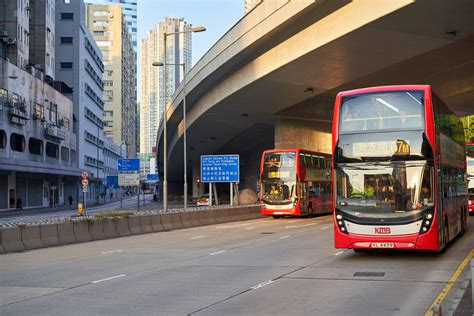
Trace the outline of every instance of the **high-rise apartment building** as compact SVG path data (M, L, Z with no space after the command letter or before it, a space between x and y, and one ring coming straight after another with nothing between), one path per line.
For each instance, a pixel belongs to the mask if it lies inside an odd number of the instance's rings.
M103 96L104 106L104 114L103 118L105 135L110 138L116 143L121 143L126 145L128 157L136 157L136 56L133 47L127 24L122 13L122 8L121 4L97 5L87 4L87 25L95 39L103 55L103 61L105 70L103 79L104 83L104 92Z
M122 9L122 13L124 16L130 33L132 37L132 44L136 52L137 50L137 4L138 0L87 0L88 3L99 4L121 3Z
M103 99L104 84L103 80L104 66L101 52L85 23L86 16L84 0L68 1L56 0L56 58L57 62L56 77L73 89L65 93L74 103L74 116L78 120L77 141L80 152L78 159L78 166L89 173L90 187L88 194L90 199L94 199L100 192L107 176L117 174L117 159L121 157L121 151L120 144L115 144L109 139L104 136L104 123L103 119L104 103Z
M140 130L140 153L151 153L156 141L156 135L164 109L165 102L164 97L164 88L163 67L155 67L151 64L156 61L160 62L164 62L164 32L169 33L180 32L191 29L191 25L185 22L183 18L172 18L168 17L163 21L158 22L154 28L148 31L147 37L141 40L141 54L140 58L141 70ZM189 71L192 61L192 37L190 32L167 36L167 64L185 64L186 71ZM175 65L168 65L166 82L167 96L167 100L171 97L179 83L184 77L183 68Z
M244 0L244 5L245 13L248 13L250 11L261 2L264 0Z

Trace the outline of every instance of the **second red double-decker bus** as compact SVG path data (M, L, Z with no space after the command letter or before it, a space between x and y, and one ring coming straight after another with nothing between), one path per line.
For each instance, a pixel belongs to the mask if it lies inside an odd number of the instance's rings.
M400 85L368 88L338 93L336 100L333 125L333 170L335 190L335 204L334 223L336 248L352 248L356 251L365 248L385 248L418 249L440 251L456 236L463 233L467 226L468 211L467 202L466 167L463 127L459 119L432 91L429 85Z
M260 182L260 188L261 210L263 215L269 215L275 218L287 215L311 215L332 212L331 157L331 155L294 148L292 149L276 149L264 151L261 159Z

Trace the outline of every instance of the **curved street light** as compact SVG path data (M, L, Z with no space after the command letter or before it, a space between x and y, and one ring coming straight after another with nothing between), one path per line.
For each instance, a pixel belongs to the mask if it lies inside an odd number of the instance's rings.
M206 31L206 28L202 26L197 26L184 31L164 33L163 39L164 43L163 47L164 49L164 62L153 62L152 66L163 66L163 78L164 94L163 131L164 143L163 152L164 157L163 160L164 163L163 168L163 208L166 213L168 209L167 171L167 111L166 107L167 103L166 74L167 58L167 43L166 45L167 36L171 35L175 35L183 33L201 32ZM183 65L184 96L183 99L183 119L184 131L183 135L184 149L184 209L187 210L187 168L186 163L187 159L186 144L186 108L185 104L186 98L186 81L184 81L186 78L185 68L184 64L171 64L174 65Z

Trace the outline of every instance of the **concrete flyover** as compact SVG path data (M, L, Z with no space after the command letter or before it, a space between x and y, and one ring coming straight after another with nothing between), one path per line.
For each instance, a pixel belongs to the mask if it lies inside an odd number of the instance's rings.
M265 0L230 29L198 62L187 75L187 126L189 167L195 180L199 174L199 158L201 154L236 153L241 154L241 179L243 186L253 188L258 175L258 161L262 150L274 147L301 147L314 150L329 151L332 108L335 95L342 90L374 85L413 83L431 84L439 95L460 115L474 114L474 8L474 2L470 0L399 0L387 1L365 0L285 0ZM170 191L181 189L183 164L183 126L182 117L183 87L181 83L167 107L168 123L168 151ZM157 136L158 157L160 173L163 165L163 131L161 126ZM193 192L197 194L196 182L189 181L194 183Z

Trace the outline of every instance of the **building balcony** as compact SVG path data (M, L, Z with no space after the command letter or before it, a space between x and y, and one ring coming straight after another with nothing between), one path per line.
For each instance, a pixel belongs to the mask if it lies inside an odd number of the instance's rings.
M65 140L66 138L66 131L56 126L52 125L45 127L45 136L46 138L50 138L56 140Z

